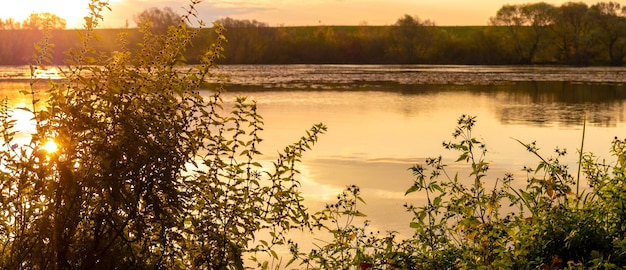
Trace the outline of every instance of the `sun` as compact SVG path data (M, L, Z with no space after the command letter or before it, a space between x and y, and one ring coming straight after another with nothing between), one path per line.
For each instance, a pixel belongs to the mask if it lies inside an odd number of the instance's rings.
M18 22L22 22L26 18L32 13L41 13L46 12L54 14L66 20L67 28L82 28L84 22L83 18L89 14L89 9L88 4L92 1L88 0L30 0L18 3L17 5L15 1L0 1L0 18L5 19L12 18ZM114 0L109 3L122 1L120 0Z
M45 142L42 146L42 150L43 148L49 155L58 151L58 146L56 142L54 140L50 139L49 140Z

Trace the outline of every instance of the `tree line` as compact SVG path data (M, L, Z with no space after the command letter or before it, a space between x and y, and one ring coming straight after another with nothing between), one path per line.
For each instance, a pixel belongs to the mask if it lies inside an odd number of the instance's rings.
M225 45L224 58L219 61L224 64L322 64L326 63L339 64L549 64L584 65L624 65L626 54L626 8L615 2L602 2L589 6L585 3L569 2L559 6L541 2L502 6L490 20L489 26L437 26L435 22L408 15L401 16L393 26L335 26L271 27L266 23L253 20L239 20L228 18L218 20L225 28L228 41ZM9 30L0 30L0 64L7 65L27 64L33 53L32 44L43 36L39 28L22 28ZM142 21L151 21L153 28L166 29L170 25L178 23L174 11L170 9L161 10L154 8L136 16L137 25ZM117 51L116 36L125 33L131 47L142 39L142 32L134 29L101 29L95 31L110 42L100 49L107 51ZM185 55L190 62L196 63L202 55L198 53L216 37L211 29L203 29L194 39L193 45L189 47ZM80 42L73 30L53 30L51 41L59 52ZM54 59L54 63L63 63L63 54Z
M21 23L13 18L9 18L2 20L0 17L0 29L6 30L25 29L42 29L45 27L52 29L66 29L66 20L57 16L57 15L50 13L44 12L42 13L32 13L25 19Z
M392 26L351 26L271 27L257 21L225 19L219 21L227 28L226 62L234 64L287 63L342 63L365 64L555 64L582 65L623 65L626 54L626 8L615 2L600 2L591 6L584 3L570 2L558 6L541 2L502 6L490 20L489 26L474 26L442 27L429 20L423 20L416 16L404 15Z

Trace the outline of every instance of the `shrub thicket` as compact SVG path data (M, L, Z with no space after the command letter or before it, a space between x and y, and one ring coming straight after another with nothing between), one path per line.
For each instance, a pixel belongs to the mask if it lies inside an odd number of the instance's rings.
M508 174L496 179L487 177L490 164L485 161L486 145L471 134L477 117L463 115L459 120L453 135L454 140L443 143L444 148L459 152L456 162L468 164L466 168L453 172L441 157L431 158L410 168L416 179L406 193L421 192L427 199L426 205L405 205L406 209L415 215L410 225L416 231L412 238L398 241L394 232L384 235L368 231L368 222L361 225L353 220L364 215L355 207L360 200L358 187L349 187L336 204L330 204L318 214L317 225L333 235L334 241L321 245L309 253L300 251L293 245L292 254L308 266L338 269L358 268L365 269L620 269L626 266L626 211L626 140L615 139L610 146L615 163L600 162L593 154L580 152L578 174L574 176L567 164L560 162L566 150L556 148L554 157L545 158L534 143L519 143L538 158L538 166L525 168L527 185L523 188L515 188L513 175Z
M256 104L242 97L229 106L221 98L222 86L200 93L215 67L215 60L221 56L224 39L220 25L213 25L218 38L202 55L200 64L189 68L185 65L184 52L199 30L186 28L188 21L196 15L195 6L200 2L193 0L178 26L170 26L165 33L152 33L147 22L142 28L143 38L137 50L129 50L124 36L119 37L119 48L112 54L96 51L98 39L93 30L102 19L101 12L108 8L107 1L91 0L91 16L86 18L86 30L80 33L81 45L67 52L68 61L64 71L65 79L54 81L35 78L35 71L50 61L53 47L47 34L38 45L32 73L32 107L19 109L32 112L36 130L27 143L21 145L15 137L14 110L5 107L0 116L2 138L0 180L0 267L7 269L243 269L245 254L267 253L276 257L272 247L285 243L285 231L308 226L308 215L301 203L296 167L302 153L310 148L325 129L321 124L313 126L299 141L285 148L274 163L273 168L264 169L257 159L263 120L256 110ZM43 93L34 92L37 84L48 84L48 90ZM263 241L253 242L257 234L266 236ZM53 141L57 149L47 147Z

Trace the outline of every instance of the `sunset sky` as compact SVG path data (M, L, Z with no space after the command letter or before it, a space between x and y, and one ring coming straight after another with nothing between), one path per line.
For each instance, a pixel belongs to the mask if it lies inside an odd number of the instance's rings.
M204 0L199 7L200 18L208 23L224 17L239 19L255 19L273 26L345 25L391 25L404 14L415 15L423 19L429 19L439 25L486 25L490 17L494 16L499 8L506 4L536 3L542 1L522 0L511 0L507 1L485 0L470 1L464 0L305 0ZM88 0L26 0L22 1L0 0L0 18L5 19L11 17L21 22L30 12L49 12L54 13L67 20L68 28L81 28L82 18L86 13ZM111 28L125 27L127 21L130 28L135 26L133 16L145 9L152 7L171 7L176 11L183 12L182 7L187 5L188 0L110 0L113 11L105 13L104 27ZM558 6L569 1L543 1ZM590 5L598 2L597 0L583 0ZM626 6L626 0L614 1Z

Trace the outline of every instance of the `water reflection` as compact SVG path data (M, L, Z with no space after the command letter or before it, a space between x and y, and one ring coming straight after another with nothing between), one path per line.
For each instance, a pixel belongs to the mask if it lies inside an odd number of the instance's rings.
M347 91L342 88L318 89L280 88L271 89L257 85L230 85L225 101L240 94L258 100L259 112L265 117L266 129L262 135L266 140L261 150L270 158L276 147L295 140L312 124L322 122L328 125L329 132L322 136L312 152L305 154L306 180L303 187L307 199L307 204L314 210L333 199L326 192L340 189L347 185L356 184L362 187L363 196L368 203L363 210L373 222L382 229L393 229L410 236L409 217L402 207L403 202L422 203L424 198L403 196L404 192L414 180L407 168L428 158L441 155L450 162L456 159L455 153L442 149L441 142L450 139L457 118L462 114L478 115L478 123L474 134L490 148L487 161L492 163L488 181L502 178L507 172L516 175L515 185L521 187L525 184L524 166L537 166L537 160L512 138L527 142L537 141L542 153L549 157L556 146L568 149L570 153L575 153L580 144L582 125L585 114L588 123L585 149L607 158L609 143L615 135L621 136L625 124L624 108L626 89L622 84L553 82L540 81L502 82L481 85L403 84L395 82L368 82L373 88L361 83ZM575 167L575 155L571 154L562 161Z
M542 126L549 126L556 125L571 126L580 125L586 117L588 123L605 127L614 126L624 121L624 105L626 98L626 85L621 83L586 83L525 81L523 82L511 82L488 85L395 85L395 89L404 95L420 95L426 97L443 93L452 93L467 94L475 96L486 96L493 101L493 106L502 124L524 124ZM387 88L393 89L394 85Z
M408 85L385 82L376 82L374 86L366 86L360 85L348 90L334 88L327 90L307 90L287 88L273 89L251 85L230 85L229 89L237 93L244 93L279 92L288 97L292 91L307 91L327 93L342 91L352 92L356 91L363 95L380 96L380 92L396 93L405 96L409 99L414 99L418 98L426 100L433 99L443 94L458 96L466 95L487 97L500 121L504 124L523 124L541 126L573 126L580 125L586 119L588 124L609 127L625 121L624 114L624 104L626 100L626 84L618 83L585 83L530 81L522 82L510 82L486 85L432 85L424 84ZM391 104L387 103L382 106L397 108L402 108L404 114L414 114L418 110L426 110L421 107L410 106L400 107L401 104ZM380 106L382 101L370 100L369 106ZM311 100L305 98L306 102L316 102ZM342 103L326 100L325 102Z
M406 85L428 84L459 85L490 85L505 82L530 81L613 82L626 82L626 69L622 67L578 67L534 66L486 66L440 65L264 65L233 65L222 67L222 72L231 77L231 82L240 85L253 85L272 89L281 88L306 89L354 88L354 86L366 86L378 82L389 82Z
M624 69L591 68L582 70L570 69L545 69L502 67L477 67L375 66L245 66L247 67L224 67L233 77L223 98L227 102L232 102L236 96L248 96L258 102L258 110L265 120L264 141L260 147L264 161L274 160L277 150L299 139L314 123L323 122L330 128L312 151L304 155L302 173L303 192L311 209L316 210L347 185L356 184L362 187L363 197L368 203L364 211L380 230L393 229L410 234L409 218L402 207L403 202L409 201L418 204L424 200L417 194L413 197L403 197L404 191L411 185L413 178L407 169L412 165L439 154L454 161L454 153L444 151L440 142L450 139L457 118L462 114L478 115L478 123L474 134L487 143L490 150L488 157L494 178L502 177L505 172L519 173L524 166L537 164L535 158L526 152L512 137L528 143L536 140L548 156L553 146L567 147L572 154L579 145L583 119L588 121L586 149L605 157L611 139L616 135L621 136L626 125L624 114L626 98L626 87L622 81L609 83L606 78L625 80ZM8 96L10 107L31 103L31 96L19 94L19 90L30 90L29 83L17 80L0 80L0 97ZM524 185L524 179L520 176L518 185ZM584 79L589 83L575 83ZM565 162L576 162L570 158Z
M41 101L45 98L45 91L48 87L48 81L41 80L33 84L31 89L30 81L21 80L0 80L0 98L2 105L7 107L10 118L8 119L13 122L13 129L16 133L14 138L15 142L22 145L30 142L31 136L35 131L36 125L32 111L33 110L33 99ZM40 102L37 106L43 106ZM38 107L34 109L42 109Z
M555 125L572 126L580 125L586 119L589 124L607 127L614 126L624 121L624 102L626 98L626 87L622 84L583 84L567 82L518 82L507 90L500 90L494 98L498 101L496 112L502 122L506 124L526 123L534 125L545 126Z

